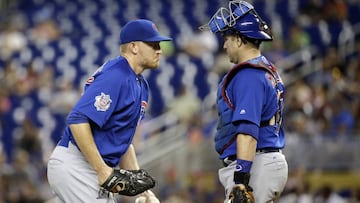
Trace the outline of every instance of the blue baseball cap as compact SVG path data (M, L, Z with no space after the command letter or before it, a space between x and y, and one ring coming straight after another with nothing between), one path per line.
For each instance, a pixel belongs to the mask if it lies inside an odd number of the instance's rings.
M138 20L133 20L124 25L120 33L120 44L123 44L128 43L134 41L153 42L166 41L170 41L173 39L172 38L161 36L156 26L152 21L144 19L136 19Z

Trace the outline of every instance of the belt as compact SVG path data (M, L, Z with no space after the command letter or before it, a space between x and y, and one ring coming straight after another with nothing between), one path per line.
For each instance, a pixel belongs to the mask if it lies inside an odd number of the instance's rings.
M224 166L226 167L238 158L237 157L236 155L231 155L227 157L222 160ZM278 152L282 151L278 148L264 148L260 149L257 149L256 152L261 153L267 153Z
M256 152L263 153L267 153L278 152L282 151L278 148L264 148L260 149L257 149Z

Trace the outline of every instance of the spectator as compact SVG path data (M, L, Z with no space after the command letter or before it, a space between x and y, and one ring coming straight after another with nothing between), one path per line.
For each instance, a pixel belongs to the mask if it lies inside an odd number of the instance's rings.
M178 96L168 105L168 111L172 113L178 117L181 123L183 123L189 126L191 122L193 117L197 114L200 108L200 106L201 102L197 96L192 93L194 92L189 91L185 85L183 85L180 90L180 92Z
M337 97L331 102L331 106L333 111L332 113L331 126L330 136L343 136L348 135L346 136L352 135L354 128L354 117L349 107L348 101L344 98L346 96L343 94L339 93Z
M8 20L9 21L4 24L2 29L0 31L0 59L5 60L9 60L12 56L13 54L22 50L28 45L28 42L24 32L25 26L24 20L21 15L16 16L16 15L12 16L9 16Z
M293 53L304 48L308 47L310 44L310 38L309 34L305 32L301 26L297 23L296 22L292 24L291 23L289 30L289 37L286 41L285 39L286 49L288 52Z
M346 200L343 198L333 190L333 188L330 184L326 184L322 186L319 191L318 194L315 195L315 199L314 203L346 203Z

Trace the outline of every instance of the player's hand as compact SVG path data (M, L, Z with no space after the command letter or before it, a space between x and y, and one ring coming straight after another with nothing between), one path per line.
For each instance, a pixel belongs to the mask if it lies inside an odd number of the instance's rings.
M252 191L253 191L251 187L250 186L246 186L243 184L239 184L235 185L229 195L229 199L231 203L253 203L255 202L254 197Z
M106 191L114 193L117 193L121 195L130 196L135 196L145 192L155 186L156 182L152 176L144 169L134 170L116 169L112 169L112 173L110 175L105 181L105 182L100 185L100 191Z
M108 166L104 167L97 171L98 179L98 181L100 185L104 183L107 178L112 174L112 170L114 170L110 167L106 167Z
M113 168L107 166L105 167L101 170L99 170L98 175L98 179L99 185L105 184L103 183L111 176L113 172ZM117 193L121 190L121 187L120 186L116 186L116 188L115 188L110 192Z
M135 203L160 203L160 201L158 199L151 190L148 190L144 192L145 193L140 194L138 198L136 198Z

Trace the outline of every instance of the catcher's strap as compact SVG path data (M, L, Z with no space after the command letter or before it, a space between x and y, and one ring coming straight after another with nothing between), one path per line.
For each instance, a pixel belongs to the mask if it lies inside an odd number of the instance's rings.
M238 185L235 185L229 195L230 202L233 203L253 203L255 202L254 197L252 192L252 188L250 186L246 186L242 184Z
M149 175L148 172L142 169L136 170L135 170L114 169L113 172L101 186L104 189L111 192L115 192L117 191L116 187L119 186L120 188L119 194L129 196L134 196L144 192L154 187L155 186L155 182L154 178Z

